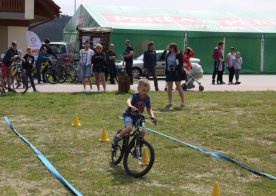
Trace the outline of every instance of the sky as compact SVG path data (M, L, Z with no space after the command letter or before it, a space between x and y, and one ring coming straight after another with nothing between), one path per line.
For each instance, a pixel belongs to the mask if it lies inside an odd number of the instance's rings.
M242 12L247 11L254 12L258 11L259 12L276 12L276 0L216 0L150 0L152 1L146 0L65 0L53 0L61 9L62 14L72 16L74 13L74 6L76 2L76 10L81 4L86 5L102 5L100 4L107 5L132 6L143 7L166 7L178 8L182 7L184 9L195 10L199 10L212 11L210 10L219 11L217 10L226 11L238 11Z

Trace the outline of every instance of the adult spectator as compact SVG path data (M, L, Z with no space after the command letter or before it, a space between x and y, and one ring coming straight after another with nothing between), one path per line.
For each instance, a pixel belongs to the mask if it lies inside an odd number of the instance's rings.
M100 91L100 83L102 83L104 91L106 91L105 75L106 63L106 58L105 53L101 50L103 50L103 46L101 44L97 44L95 48L95 53L92 58L93 68L93 72L95 76L97 88L98 88L98 91Z
M195 53L194 52L192 49L193 48L187 47L184 49L184 60L183 58L184 62L184 66L185 68L189 73L191 70L191 65L190 58L194 56Z
M158 82L156 74L156 51L154 49L154 43L152 42L151 41L148 45L148 49L144 52L143 59L144 65L143 65L145 70L146 78L149 79L150 74L153 77L154 81L155 90L158 91L159 91L158 84Z
M8 91L10 92L14 91L11 88L11 69L13 61L18 57L17 43L14 40L11 44L11 46L5 53L2 63L2 80L1 82L2 92L5 92L5 88L6 82L5 84L6 77L7 79Z
M233 84L233 78L235 73L234 66L234 61L236 57L235 49L236 48L232 47L231 46L230 51L227 55L227 59L226 59L228 71L229 71L229 84Z
M214 67L212 77L212 84L215 84L215 81L219 65L223 63L223 50L224 44L223 42L219 42L217 47L214 48L212 55L212 57L214 61ZM217 83L220 84L226 84L222 81L218 81L217 79Z
M191 57L193 57L195 53L194 52L192 49L193 48L191 48L187 46L188 47L185 47L183 54L183 56L184 66L188 73L189 72L190 72L192 68L190 60ZM189 74L186 79L186 84L188 89L194 88L196 86L193 84L193 80L191 80L190 80ZM189 82L188 82L189 80L191 81Z
M44 42L41 47L40 50L41 51L42 49L46 49L46 53L47 53L49 57L48 62L50 67L54 66L53 65L50 57L51 57L50 55L54 56L57 60L58 59L57 55L53 52L50 46L50 42L52 42L48 39L45 39ZM57 81L57 73L54 68L53 70L52 68L53 73L53 77L54 81ZM48 67L49 66L45 67L44 72L47 72L48 68Z
M166 80L168 87L167 94L168 92L168 103L166 106L166 108L170 108L172 105L172 92L173 82L175 82L176 88L176 89L179 93L181 100L181 102L180 107L184 107L184 95L183 90L181 86L182 75L183 69L183 61L182 54L178 51L177 46L175 43L173 43L169 45L169 51L166 55L166 68L165 72L166 76Z
M84 89L84 93L86 90L86 84L87 80L89 82L90 90L91 92L92 88L92 83L90 77L92 73L91 70L91 59L94 53L94 52L91 48L90 50L90 45L89 41L86 41L84 45L84 48L80 50L80 63L82 70L81 68L82 81Z
M109 47L109 48L106 54L106 58L107 70L110 77L109 80L111 84L115 84L115 80L117 72L116 65L115 66L116 53L114 51L114 44L110 44ZM108 74L106 79L107 81L108 76Z
M48 55L53 55L57 60L58 57L57 56L52 50L50 46L50 42L52 42L48 39L45 39L43 44L42 45L40 49L41 51L44 47L45 48ZM50 61L49 63L51 63Z
M134 52L133 48L130 44L130 40L126 40L125 43L125 45L126 47L124 52L123 55L124 58L126 71L128 75L130 78L130 83L132 86L133 82L132 70L133 60L133 56Z

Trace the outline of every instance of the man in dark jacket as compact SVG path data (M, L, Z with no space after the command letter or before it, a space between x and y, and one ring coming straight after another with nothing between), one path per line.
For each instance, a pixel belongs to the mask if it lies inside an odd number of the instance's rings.
M11 81L10 83L11 77L11 66L15 58L16 59L18 57L17 44L14 40L11 44L11 46L6 52L3 59L2 66L2 79L1 83L2 91L5 92L4 87L5 89L5 81L7 77L8 91L10 92L14 91L11 88Z
M132 86L133 82L132 70L133 62L133 56L134 52L133 48L130 44L130 40L127 40L126 39L125 44L126 47L124 52L123 55L124 58L126 71L127 73L130 78L130 83Z
M110 78L109 80L111 84L115 84L115 80L117 72L116 65L115 66L116 53L114 51L114 46L115 45L111 44L110 43L109 48L106 54L106 61L108 74L110 74Z
M57 60L57 55L53 53L52 49L51 49L49 44L50 44L51 41L49 39L45 39L44 41L44 45L43 43L40 49L41 50L43 49L41 48L46 48L46 51L48 55L53 55Z
M145 72L147 79L149 79L150 74L153 77L154 81L155 90L158 91L159 91L157 78L156 73L156 51L154 49L154 43L152 42L151 41L148 45L148 49L144 53L143 59Z
M41 51L44 49L46 49L46 52L49 56L52 55L57 59L58 59L57 55L53 52L50 46L50 42L52 42L48 39L45 39L44 42L41 47L40 50ZM54 81L57 81L57 74L54 68L53 71L53 77ZM51 67L53 66L52 62L50 59L48 62ZM47 66L44 70L45 74L47 72L48 68Z

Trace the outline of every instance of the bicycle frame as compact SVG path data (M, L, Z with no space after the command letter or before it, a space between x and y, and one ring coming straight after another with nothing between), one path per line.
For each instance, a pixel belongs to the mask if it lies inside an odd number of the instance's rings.
M144 116L140 116L142 117L136 122L135 127L135 131L131 134L124 136L123 139L122 149L123 153L124 153L128 146L129 146L134 143L138 141L138 143L141 138L142 138L141 133L144 126L144 122L145 120ZM131 139L130 141L130 137L132 137Z

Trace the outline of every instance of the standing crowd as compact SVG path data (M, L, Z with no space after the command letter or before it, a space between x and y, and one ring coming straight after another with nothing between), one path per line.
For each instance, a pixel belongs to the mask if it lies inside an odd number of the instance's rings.
M217 81L216 79L217 84L226 84L223 80L223 75L225 67L225 63L227 67L229 72L229 82L228 84L240 84L239 77L242 64L243 63L242 58L240 52L235 52L235 48L230 46L230 50L226 57L226 63L224 60L224 51L223 53L224 44L223 42L219 42L217 47L214 48L212 55L212 57L214 61L214 67L212 77L212 84L215 84L215 79L217 75ZM235 75L235 83L233 81Z

